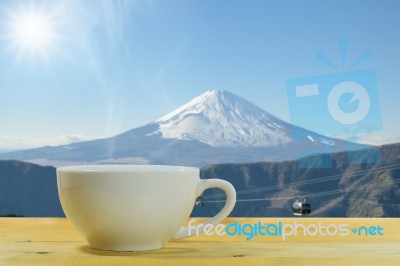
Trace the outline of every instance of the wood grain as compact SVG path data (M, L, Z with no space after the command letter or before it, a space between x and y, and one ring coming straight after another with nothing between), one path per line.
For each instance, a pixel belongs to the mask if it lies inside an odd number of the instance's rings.
M170 241L164 249L148 252L118 252L102 251L91 249L82 237L80 237L67 220L62 218L0 218L0 265L119 265L251 265L396 265L400 265L400 219L363 219L277 218L234 218L226 219L225 223L229 223L252 224L260 222L264 224L275 222L292 223L296 222L306 224L322 222L327 224L332 223L347 223L350 227L378 225L384 228L384 237L361 237L354 235L344 238L305 237L301 234L297 237L290 238L284 241L276 237L257 236L252 241L246 241L243 237L217 236L208 236L202 235L178 241ZM204 221L197 218L198 222Z

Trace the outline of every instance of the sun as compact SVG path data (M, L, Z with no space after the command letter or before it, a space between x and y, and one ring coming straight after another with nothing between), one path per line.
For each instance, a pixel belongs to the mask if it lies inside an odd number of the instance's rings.
M48 11L43 8L34 7L33 5L28 6L20 6L20 8L15 10L7 10L8 17L7 26L7 31L4 37L9 40L11 47L17 49L19 52L19 57L22 57L26 55L32 56L36 56L38 55L44 57L54 48L57 42L58 38L56 31L56 23L54 19L54 13Z
M19 18L13 22L13 37L16 43L20 46L26 49L40 49L42 50L47 47L50 46L53 41L53 37L54 33L52 28L52 24L49 18L43 14L39 12L31 11L33 12L25 13L21 14Z

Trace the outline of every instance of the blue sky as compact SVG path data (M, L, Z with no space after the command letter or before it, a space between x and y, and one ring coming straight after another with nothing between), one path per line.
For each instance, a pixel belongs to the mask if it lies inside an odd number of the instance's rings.
M149 0L148 1L3 1L0 5L0 110L0 150L31 147L47 144L54 145L76 140L111 136L155 120L195 97L210 89L228 90L250 101L269 112L287 121L291 121L286 85L287 80L299 77L326 75L346 71L373 69L376 73L382 130L361 136L359 140L370 143L385 143L400 141L400 125L398 121L400 90L400 36L398 28L400 22L399 1L219 1ZM314 57L319 51L327 56L338 68L331 68ZM373 55L358 66L350 66L368 48ZM345 64L341 65L340 40L347 40L348 44ZM32 21L40 25L31 33ZM39 38L33 35L39 31Z

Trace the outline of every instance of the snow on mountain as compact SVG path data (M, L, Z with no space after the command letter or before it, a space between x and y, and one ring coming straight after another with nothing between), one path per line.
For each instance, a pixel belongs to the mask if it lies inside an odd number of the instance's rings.
M155 121L159 125L159 129L153 134L161 134L163 138L169 139L196 140L214 147L268 147L282 145L292 141L293 139L293 133L292 126L245 100L227 91L208 91L192 100L174 111ZM314 142L316 137L308 136L309 141Z

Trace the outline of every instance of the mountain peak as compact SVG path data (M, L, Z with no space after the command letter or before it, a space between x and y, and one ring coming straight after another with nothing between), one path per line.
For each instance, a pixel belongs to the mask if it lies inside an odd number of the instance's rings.
M162 123L167 121L171 119L183 111L184 111L196 105L200 105L206 101L210 99L215 99L219 97L218 94L220 95L223 94L222 91L214 90L209 90L204 93L196 97L190 101L173 111L155 121L157 123Z
M222 90L211 90L204 93L178 108L174 111L159 119L155 123L159 124L159 129L156 133L167 139L195 140L209 145L215 147L234 147L243 146L266 147L286 143L290 140L287 124L279 119L270 114L244 99L228 91Z
M202 96L206 97L215 97L219 98L227 96L235 96L234 94L226 90L209 90L207 91L200 96L204 95Z
M194 113L198 113L206 111L224 111L222 110L217 110L218 108L231 106L236 105L245 105L254 109L254 108L264 112L263 110L254 105L240 97L228 91L224 90L209 90L204 93L196 97L187 103L157 120L154 122L158 123L162 123L172 119L182 113L190 110ZM210 109L212 110L205 110Z

